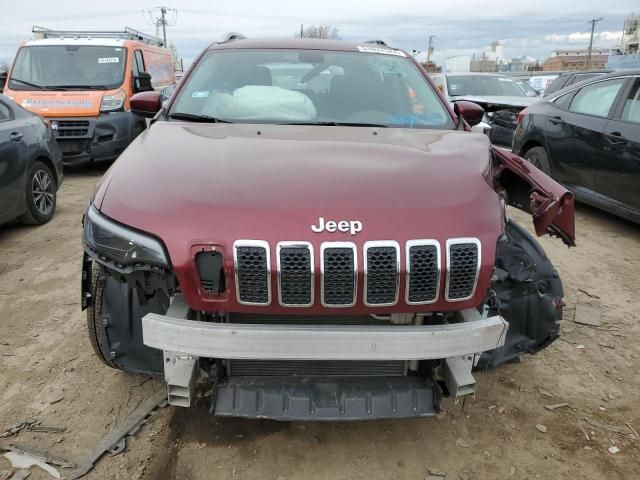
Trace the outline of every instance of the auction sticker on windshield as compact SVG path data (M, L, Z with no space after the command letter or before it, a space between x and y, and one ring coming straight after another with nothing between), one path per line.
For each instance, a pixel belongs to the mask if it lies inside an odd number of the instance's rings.
M358 46L358 51L365 53L375 53L389 55L394 55L404 57L407 55L402 51L388 48L372 46Z
M98 63L102 64L107 63L119 63L119 57L104 57L102 58L98 58Z

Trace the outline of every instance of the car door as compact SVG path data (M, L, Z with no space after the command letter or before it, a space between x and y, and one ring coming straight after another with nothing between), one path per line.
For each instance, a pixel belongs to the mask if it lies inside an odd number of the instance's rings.
M15 114L8 104L0 101L0 222L6 221L23 197L24 193L24 176L27 160L27 146L23 138L23 126L21 120L15 118Z
M596 186L598 192L640 213L640 77L630 77L628 87L623 91L612 118L607 124L603 133L603 157L596 176Z
M590 193L596 190L595 178L597 168L601 160L604 143L603 133L618 95L625 83L625 78L614 78L594 82L583 87L574 94L567 110L559 108L547 118L545 128L545 137L550 158L554 166L554 172L557 179L574 190Z

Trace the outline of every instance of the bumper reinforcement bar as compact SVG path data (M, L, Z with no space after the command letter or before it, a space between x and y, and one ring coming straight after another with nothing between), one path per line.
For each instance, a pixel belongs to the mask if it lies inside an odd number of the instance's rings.
M142 321L144 342L147 346L170 352L177 352L199 357L229 359L285 360L423 360L465 356L497 348L503 345L508 327L507 323L500 315L456 324L420 326L349 326L329 325L323 326L211 323L153 314L147 314Z

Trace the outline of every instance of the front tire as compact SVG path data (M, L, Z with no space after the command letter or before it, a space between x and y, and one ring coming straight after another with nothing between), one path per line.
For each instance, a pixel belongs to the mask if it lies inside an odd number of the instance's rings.
M24 224L40 225L49 222L55 213L57 198L57 186L55 178L51 170L47 165L40 161L35 161L28 170L26 194L26 204L27 212L18 219Z
M524 154L524 158L533 165L543 172L548 175L551 173L550 162L546 151L544 147L541 146L537 146L530 149Z

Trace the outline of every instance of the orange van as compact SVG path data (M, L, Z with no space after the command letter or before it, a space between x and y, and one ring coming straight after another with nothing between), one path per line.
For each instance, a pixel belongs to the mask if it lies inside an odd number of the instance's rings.
M163 48L162 40L128 28L119 32L95 31L57 31L34 26L32 40L23 43L18 50L5 86L4 93L24 107L49 119L64 157L65 165L114 160L146 126L145 120L131 113L129 103L131 96L138 92L162 89L174 83L174 60L170 50Z

